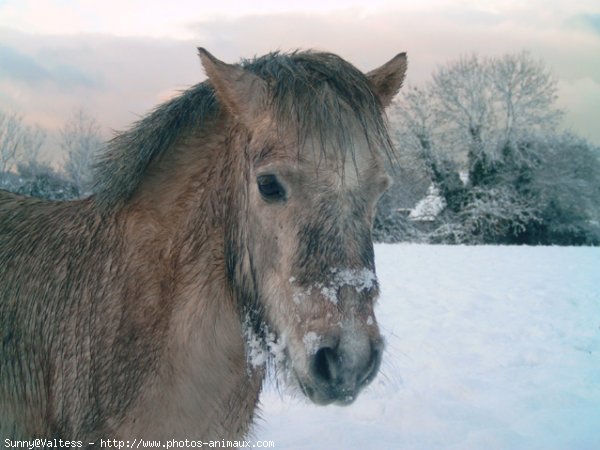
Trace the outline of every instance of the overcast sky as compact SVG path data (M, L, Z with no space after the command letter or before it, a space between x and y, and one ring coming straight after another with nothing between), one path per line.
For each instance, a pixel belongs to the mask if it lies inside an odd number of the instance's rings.
M596 0L473 1L469 0L371 1L316 0L303 1L163 0L0 0L0 109L20 112L27 121L54 130L59 128L76 108L82 107L97 118L106 131L124 129L155 105L204 78L196 53L196 46L204 46L219 58L229 62L279 49L316 48L338 53L361 69L369 70L383 63L400 51L407 51L409 59L408 83L417 84L426 80L437 65L470 53L493 56L525 49L545 61L559 82L559 105L567 110L565 126L600 145L600 3Z

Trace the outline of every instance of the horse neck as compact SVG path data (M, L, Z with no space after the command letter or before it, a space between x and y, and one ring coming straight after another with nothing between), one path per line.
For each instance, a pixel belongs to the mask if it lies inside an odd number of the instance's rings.
M240 313L228 283L224 251L227 232L228 209L233 208L228 199L232 198L234 172L240 163L232 156L231 147L239 144L237 135L224 123L217 124L224 132L220 134L203 132L186 140L168 152L152 168L126 209L126 240L129 251L137 261L131 265L155 287L151 297L161 297L158 301L171 303L170 315L163 360L154 379L158 391L148 394L148 398L140 403L141 408L156 401L164 402L164 394L170 391L172 399L181 399L173 408L193 408L198 402L209 406L226 405L230 408L252 411L257 400L262 375L256 373L249 377L241 331ZM233 420L223 411L220 417L217 413L210 428L221 435L218 427L246 429L249 423L224 423ZM195 391L201 403L188 398ZM167 411L170 406L162 405L162 410Z
M230 188L234 162L231 149L235 144L231 138L232 128L227 117L221 115L204 129L184 139L151 164L133 197L124 207L122 216L126 225L126 242L130 252L140 259L143 265L148 265L159 271L158 278L170 277L169 289L175 296L188 297L206 292L219 298L231 296L226 288L224 246L227 231L228 211L232 209ZM225 311L231 316L235 315L235 309Z

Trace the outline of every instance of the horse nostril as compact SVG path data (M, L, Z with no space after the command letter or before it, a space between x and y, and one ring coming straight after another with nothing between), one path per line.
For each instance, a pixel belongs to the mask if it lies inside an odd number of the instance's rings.
M339 375L339 362L337 354L335 350L325 346L317 351L314 357L312 370L313 369L314 376L324 382L331 383L337 379Z

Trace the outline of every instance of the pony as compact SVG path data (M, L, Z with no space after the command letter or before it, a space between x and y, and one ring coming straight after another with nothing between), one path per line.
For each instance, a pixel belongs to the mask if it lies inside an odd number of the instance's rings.
M393 153L384 111L402 85L407 65L404 52L366 75L335 54L313 51L278 52L228 65L201 48L197 49L208 79L161 105L109 142L97 162L95 194L83 199L55 202L0 192L0 447L9 439L56 438L77 440L85 447L100 439L243 439L252 424L269 360L286 372L286 379L316 404L349 404L378 373L384 345L373 310L378 294L371 230L378 199L390 182L384 166Z

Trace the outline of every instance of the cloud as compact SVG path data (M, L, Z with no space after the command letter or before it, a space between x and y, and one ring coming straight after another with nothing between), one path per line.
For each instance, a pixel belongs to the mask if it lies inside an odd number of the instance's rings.
M37 60L16 49L0 44L0 59L2 63L0 66L0 78L11 80L15 82L28 84L36 88L40 83L47 82L52 83L64 89L82 86L89 87L93 87L98 84L89 76L74 66L66 64L54 63L52 61L45 60L46 67L36 61Z
M94 80L87 74L77 69L76 67L68 65L57 65L52 71L52 76L55 82L63 88L67 87L71 88L75 86L82 86L95 88L101 86L100 80Z
M110 138L113 130L122 130L165 99L205 78L197 54L195 43L170 39L132 38L87 34L72 36L37 35L32 33L25 33L0 27L0 41L2 45L0 56L0 108L17 112L30 124L37 124L50 131L47 144L52 148L55 160L58 155L57 131L68 121L74 110L82 108L95 117L103 127L105 137Z
M0 60L3 62L0 66L0 77L22 81L29 83L33 83L47 80L50 76L49 72L31 58L12 48L0 44Z
M591 31L599 35L600 35L600 13L595 14L582 14L576 15L570 18L567 22L575 27L580 27Z
M522 9L515 11L489 11L473 7L455 8L446 7L438 10L411 11L407 14L396 9L362 16L359 9L340 10L333 14L292 13L248 16L234 19L210 20L189 24L199 41L223 59L236 61L240 56L252 56L276 49L314 48L330 50L348 59L363 70L368 70L384 62L399 51L407 51L409 59L408 82L420 82L429 77L435 66L473 52L488 56L498 56L527 49L544 60L557 75L578 78L584 74L600 82L600 64L595 56L600 53L600 42L592 33L576 33L564 23L563 17L555 11L536 15L535 11Z
M441 2L435 7L417 7L410 2L401 8L390 2L388 6L368 11L358 6L327 12L285 12L217 17L190 12L188 21L180 35L170 38L90 34L63 35L16 31L0 27L0 97L3 107L10 107L43 126L55 130L62 126L76 108L83 107L108 129L125 129L154 106L205 77L196 54L196 46L204 46L219 58L231 62L279 49L314 48L335 52L366 72L378 66L400 51L407 51L409 60L407 82L418 85L428 79L435 67L472 51L487 56L497 56L526 49L543 60L561 82L561 105L574 113L568 115L570 127L600 143L600 135L592 130L598 127L588 118L600 116L600 102L590 103L587 98L597 99L596 85L600 85L600 42L597 32L583 26L575 27L565 21L565 9L550 7L542 8L540 3L514 9L479 3L467 4L461 1L453 5Z

